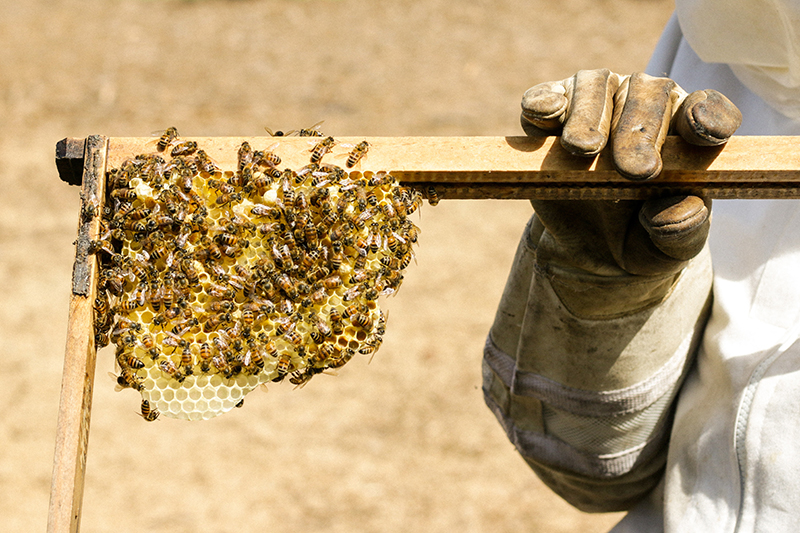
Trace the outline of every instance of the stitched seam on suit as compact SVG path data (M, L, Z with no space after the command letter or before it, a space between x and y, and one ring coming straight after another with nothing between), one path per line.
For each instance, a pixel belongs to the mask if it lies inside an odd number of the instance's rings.
M584 416L616 416L639 411L649 406L671 390L682 375L686 361L686 353L692 340L692 336L687 336L673 355L661 368L648 378L636 384L622 389L607 391L589 391L566 386L534 373L519 371L515 371L515 359L502 352L488 336L484 352L486 360L513 394L533 397L557 409Z

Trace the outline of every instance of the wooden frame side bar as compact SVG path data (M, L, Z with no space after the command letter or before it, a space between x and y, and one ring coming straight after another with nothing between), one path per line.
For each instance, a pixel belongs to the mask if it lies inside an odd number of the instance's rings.
M81 193L82 205L79 221L75 263L73 269L73 286L70 300L67 336L57 430L47 529L48 533L73 533L79 531L83 492L96 357L93 320L98 271L95 256L88 253L90 241L97 238L99 227L99 214L104 196L106 163L108 142L105 137L91 136L86 139Z

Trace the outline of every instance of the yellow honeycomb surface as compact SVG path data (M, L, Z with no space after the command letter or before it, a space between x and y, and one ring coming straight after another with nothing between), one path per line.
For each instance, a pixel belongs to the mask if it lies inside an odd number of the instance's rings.
M237 152L237 168L220 169L195 142L181 140L171 127L150 153L136 154L107 173L108 193L101 221L101 236L92 245L102 264L95 307L96 344L115 343L118 387L138 389L142 397L141 415L148 421L163 416L193 420L212 418L242 404L245 395L260 384L286 379L300 386L325 369L340 368L356 354L371 356L381 343L386 323L377 298L395 293L412 258L418 230L408 217L422 204L420 194L401 186L389 173L352 172L325 161L327 138L314 139L307 166L296 169L281 168L279 155L244 142ZM347 158L350 165L363 152Z

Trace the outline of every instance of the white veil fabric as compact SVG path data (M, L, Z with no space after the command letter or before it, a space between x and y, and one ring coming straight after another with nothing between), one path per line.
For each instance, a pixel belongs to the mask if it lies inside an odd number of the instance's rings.
M793 119L800 120L800 0L676 0L676 11L683 35L700 59L707 63L726 63L744 85L781 113Z

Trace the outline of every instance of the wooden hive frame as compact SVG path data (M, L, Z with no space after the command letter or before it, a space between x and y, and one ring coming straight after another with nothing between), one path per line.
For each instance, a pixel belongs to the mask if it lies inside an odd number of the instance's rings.
M367 137L371 151L353 170L362 172L388 170L404 184L420 189L424 196L432 186L441 199L639 199L658 194L688 192L714 198L800 198L800 143L798 137L733 137L725 146L713 148L692 147L678 138L669 137L662 152L665 167L659 177L649 182L630 182L616 173L606 152L591 160L572 156L561 147L558 138L496 137ZM94 135L84 139L66 138L56 145L56 163L62 181L81 186L82 205L73 274L47 531L55 533L79 531L96 358L93 325L93 306L97 283L98 267L94 256L89 253L89 242L98 236L99 219L83 213L105 197L105 172L134 154L156 151L155 138L110 138ZM315 139L306 137L214 138L194 138L220 167L234 168L237 149L245 139L256 149L272 149L282 157L281 167L299 168L309 163L309 151ZM365 138L337 138L337 146L324 160L344 167L348 149Z

